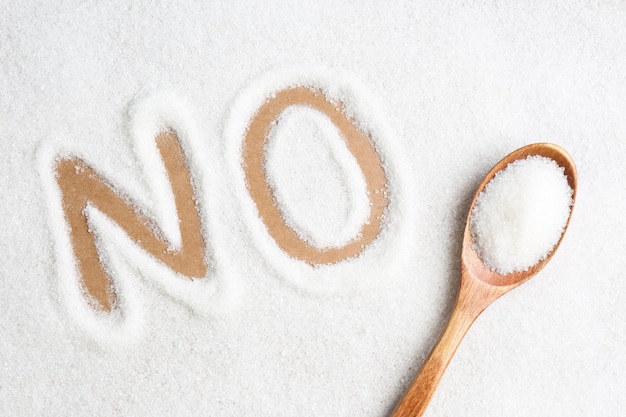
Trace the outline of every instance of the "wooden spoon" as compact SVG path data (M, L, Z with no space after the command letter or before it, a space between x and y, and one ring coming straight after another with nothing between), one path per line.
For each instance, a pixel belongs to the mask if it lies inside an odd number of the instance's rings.
M567 152L556 144L538 143L526 146L515 151L505 157L491 169L478 188L471 204L465 228L461 259L461 278L460 287L456 302L448 324L416 377L393 413L392 417L418 417L423 415L451 359L469 328L487 306L504 294L528 280L540 271L553 256L561 241L571 218L573 204L563 233L547 258L537 263L526 271L500 275L485 266L474 249L470 229L470 218L477 197L491 179L511 162L533 155L545 156L552 159L563 168L569 185L573 191L572 199L575 200L577 187L577 175L575 165Z

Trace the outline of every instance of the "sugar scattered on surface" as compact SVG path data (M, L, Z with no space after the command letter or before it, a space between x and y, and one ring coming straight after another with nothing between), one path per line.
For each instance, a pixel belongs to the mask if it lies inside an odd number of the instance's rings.
M626 245L625 196L626 106L626 9L618 2L456 2L408 1L200 2L36 2L7 0L0 14L0 277L0 416L74 415L127 416L387 416L425 358L446 321L458 288L458 257L469 201L485 170L506 152L541 137L563 145L574 157L581 177L577 210L558 255L540 277L489 307L466 337L427 411L427 416L621 416L626 408L626 342L623 249ZM395 189L387 238L360 259L320 271L300 266L273 247L248 202L238 156L242 127L268 93L298 83L324 87L333 98L347 97L359 125L373 134ZM82 307L65 301L80 300L71 277L59 271L72 271L53 244L62 225L48 195L52 155L35 157L43 142L83 158L148 212L175 244L177 224L158 193L163 181L147 177L142 146L137 144L126 109L140 91L168 90L188 103L170 103L196 121L198 136L185 138L211 258L216 263L204 284L216 283L222 293L193 294L198 283L177 281L151 265L104 217L92 220L121 264L116 277L133 287L120 289L132 304L108 326L93 320L75 320ZM292 69L294 65L326 65L336 70L325 77ZM118 252L128 252L134 262L127 262ZM354 87L358 78L367 88Z
M569 217L573 191L569 185L563 169L552 159L540 156L530 156L508 164L491 179L477 198L470 219L470 227L475 249L486 266L500 274L524 271L547 257L559 240Z

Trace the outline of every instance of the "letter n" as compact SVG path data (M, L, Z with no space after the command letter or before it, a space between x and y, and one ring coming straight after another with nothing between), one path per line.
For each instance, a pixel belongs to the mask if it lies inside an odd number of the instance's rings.
M194 196L194 191L185 157L175 131L161 131L155 139L172 188L180 227L181 247L175 250L170 248L153 223L138 211L128 198L122 196L103 178L92 168L82 160L75 158L64 158L57 161L55 169L57 182L62 196L62 205L66 221L69 227L70 240L78 273L86 296L93 307L108 312L115 308L117 297L111 280L105 271L96 243L94 233L89 227L86 208L89 205L100 211L113 221L138 245L149 254L176 272L189 278L205 276L207 271L205 259L205 242L202 235L201 222Z

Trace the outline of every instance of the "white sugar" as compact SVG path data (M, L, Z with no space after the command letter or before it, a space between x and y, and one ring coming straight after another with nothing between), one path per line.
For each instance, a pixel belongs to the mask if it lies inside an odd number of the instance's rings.
M426 412L427 416L619 416L626 407L626 342L623 249L626 245L625 192L626 120L626 7L618 2L486 2L380 1L150 2L8 1L0 9L0 304L0 416L290 416L388 417L445 325L458 288L458 255L473 185L484 174L482 160L493 160L539 136L566 146L580 169L580 204L557 258L542 277L494 304L470 330ZM285 253L270 236L247 189L242 164L242 143L249 121L271 94L292 86L312 86L344 105L354 123L369 136L383 162L390 199L381 235L357 257L332 265L311 266ZM206 241L209 271L204 279L190 281L153 260L101 211L87 207L90 224L119 293L120 311L106 320L84 303L53 167L55 154L81 157L154 222L174 248L181 244L176 208L153 135L169 124L177 129L189 166ZM281 116L268 143L265 168L284 218L302 239L321 247L340 245L354 238L369 206L351 156L324 117L296 106Z
M560 239L569 216L573 193L564 174L564 169L551 159L539 156L530 156L525 159L514 161L498 172L479 195L471 214L470 227L476 250L484 263L493 270L501 274L523 271L546 258Z

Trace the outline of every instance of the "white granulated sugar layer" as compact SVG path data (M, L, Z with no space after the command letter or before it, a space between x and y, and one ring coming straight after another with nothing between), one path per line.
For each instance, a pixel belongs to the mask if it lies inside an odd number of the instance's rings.
M450 364L425 415L429 417L621 416L626 408L625 256L626 238L626 117L626 7L620 2L559 1L551 2L316 1L104 2L4 0L0 18L0 416L53 416L388 417L445 325L458 290L461 244L470 201L485 172L506 154L531 142L550 141L567 148L578 167L577 206L558 252L537 277L492 304L473 325ZM369 133L385 165L391 200L383 236L356 259L316 269L286 256L268 235L247 192L241 166L241 141L248 122L269 94L294 85L314 86L344 104L361 130ZM90 220L119 289L122 310L110 318L89 311L81 297L51 166L55 154L80 156L156 222L174 248L178 243L177 221L161 162L150 138L165 122L177 124L194 182L210 266L207 276L194 282L175 275L149 257L106 217L89 207ZM306 130L298 148L334 176L307 195L312 200L341 191L336 206L323 207L328 219L298 201L308 181L291 177L275 158L268 167L286 217L321 246L350 240L364 208L362 189L350 159L324 121L295 109L285 120ZM291 132L277 128L268 160L280 155ZM317 174L303 166L302 175Z
M486 266L502 275L525 270L546 258L560 239L569 218L573 192L568 183L563 168L558 166L554 160L539 156L532 156L510 163L490 180L478 197L471 214L470 227L475 249Z

